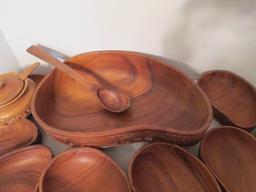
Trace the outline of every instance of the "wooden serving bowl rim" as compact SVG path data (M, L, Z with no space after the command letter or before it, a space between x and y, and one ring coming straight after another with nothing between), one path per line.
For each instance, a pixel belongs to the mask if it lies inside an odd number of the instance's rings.
M38 85L35 92L34 96L32 100L31 109L33 116L40 125L47 131L56 134L60 134L64 136L80 136L84 138L87 137L93 137L104 136L117 135L121 133L128 132L152 131L166 133L170 132L172 135L181 136L185 138L187 137L200 135L201 136L206 132L209 127L211 120L212 122L213 114L211 104L208 99L206 95L196 82L191 79L182 71L178 70L176 67L166 63L162 61L154 56L144 53L128 51L110 50L106 51L95 51L79 54L72 57L70 59L84 55L88 56L107 53L109 54L114 53L120 53L133 55L142 57L146 57L150 60L161 64L162 65L166 66L177 73L188 81L195 86L200 93L205 102L207 106L208 116L206 120L202 126L196 129L190 130L181 130L169 127L163 127L152 125L143 124L123 127L120 129L114 127L109 130L90 132L86 133L75 131L67 131L59 129L49 125L40 118L35 107L35 103L36 97L41 87L54 72L57 69L54 69L46 75Z
M223 130L227 130L234 131L240 134L245 134L243 135L250 136L248 137L256 142L256 138L248 132L237 127L231 126L220 126L215 128L214 128L207 132L203 138L200 144L199 151L199 155L201 160L203 161L210 171L221 185L226 191L226 192L230 192L227 189L227 188L223 182L221 180L215 173L207 164L207 162L204 162L205 152L205 144L207 139L212 133L217 132L221 132Z
M16 154L23 153L25 151L27 151L35 149L42 149L48 152L49 152L49 155L50 153L52 158L53 154L50 148L44 145L36 144L37 145L32 145L20 148L13 151L11 151L5 154L0 156L0 162L4 159L8 158Z
M31 124L28 126L30 126L33 133L33 136L30 141L20 146L16 146L18 147L13 149L11 148L9 152L5 152L1 155L0 156L1 156L8 153L12 152L14 149L14 151L25 147L30 145L34 143L36 140L38 136L38 130L35 124L31 121L27 119L20 119L13 123L8 125L0 126L0 130L4 128L7 129L11 126L15 126L16 123L20 121L23 121L27 123L25 124ZM27 126L24 126L24 129L27 129Z
M198 83L196 84L200 84L200 82L204 77L213 73L224 73L230 75L228 76L233 76L238 79L239 79L239 81L243 82L250 88L254 91L254 92L256 96L256 89L253 85L253 84L249 82L249 81L237 74L227 70L209 70L200 74L197 81ZM213 107L215 109L231 122L234 126L242 128L249 131L250 130L254 127L256 126L256 119L255 122L251 126L247 127L239 125L235 122L230 121L226 116L224 112L208 99L211 104ZM206 94L207 98L209 97Z
M122 175L125 180L128 187L129 191L131 191L130 185L126 175L122 169L117 165L117 163L112 160L108 155L101 151L95 148L89 147L78 147L71 149L60 154L54 157L47 166L41 175L40 179L39 180L39 191L41 192L45 191L43 190L43 186L44 178L46 174L49 169L53 164L56 160L60 159L66 156L67 154L76 152L77 153L82 150L83 151L85 152L86 151L92 152L98 156L99 156L105 159L111 163L118 172Z
M186 155L188 155L191 159L195 160L195 162L199 164L204 171L208 173L212 180L215 184L218 189L219 192L221 192L221 189L213 175L209 170L206 165L195 156L185 149L177 145L163 142L155 142L153 143L147 144L143 146L138 150L136 152L132 157L129 162L128 167L128 177L130 184L131 187L133 191L136 191L134 186L133 177L132 172L133 174L133 167L134 163L137 158L144 150L158 145L163 146L167 146L171 148L172 149L177 149L181 151Z

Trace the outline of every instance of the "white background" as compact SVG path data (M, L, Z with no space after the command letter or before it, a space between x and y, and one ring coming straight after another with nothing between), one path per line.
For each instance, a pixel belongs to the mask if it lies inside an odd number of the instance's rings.
M71 55L89 51L112 49L138 51L165 57L174 60L175 65L188 71L199 73L213 69L226 69L236 72L256 85L256 4L254 0L180 0L73 0L0 0L0 72L15 70L28 65L38 60L24 51L32 44L39 43ZM111 156L121 162L121 166L125 169L129 154L135 151L134 146L122 146L124 147L106 150ZM66 147L54 148L56 154ZM46 138L46 142L52 143L51 139ZM125 160L118 160L121 155Z

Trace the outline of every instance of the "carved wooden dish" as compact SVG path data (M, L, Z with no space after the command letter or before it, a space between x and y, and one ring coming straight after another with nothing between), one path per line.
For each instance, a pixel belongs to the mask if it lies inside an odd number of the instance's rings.
M129 165L129 178L132 188L133 192L221 192L221 191L214 177L210 173L203 163L191 154L184 149L177 146L164 143L154 143L145 146L136 152Z
M19 120L12 124L6 126L0 127L0 155L12 151L12 150L32 144L36 139L38 134L36 126L30 121L25 119L21 119L23 120Z
M200 154L202 159L208 167L216 177L223 188L227 192L252 192L256 191L256 180L255 176L256 170L256 139L248 133L237 128L225 126L211 130L203 139L200 148Z
M77 148L61 154L54 158L53 160L45 171L40 178L39 189L40 192L103 192L130 192L129 184L127 178L123 172L108 156L96 149L90 148Z
M19 78L19 74L15 73L9 73L0 76L0 82L3 82L0 86L0 126L2 126L10 124L20 119L26 118L31 113L30 110L30 105L33 95L35 91L35 83L31 80L28 78L24 80L20 80Z
M6 154L0 157L0 192L33 192L36 188L41 174L48 164L52 156L51 151L47 148L43 146L39 145L33 145L35 146L26 147Z
M66 63L83 75L87 75L96 84L100 83L126 94L131 98L131 105L127 110L121 113L112 113L103 109L93 94L82 85L65 74L56 69L49 73L40 84L36 92L32 105L33 116L45 131L61 142L78 146L88 146L105 147L134 142L158 140L172 142L182 144L190 144L198 141L203 135L207 129L212 118L212 114L211 107L206 97L199 87L181 72L168 65L143 54L131 52L111 51L104 52L95 52L83 54L70 58Z
M204 73L202 75L198 81L199 86L203 89L212 104L214 112L217 118L223 123L228 125L232 125L248 130L256 126L256 92L254 87L247 81L241 77L235 74L228 71L215 70Z

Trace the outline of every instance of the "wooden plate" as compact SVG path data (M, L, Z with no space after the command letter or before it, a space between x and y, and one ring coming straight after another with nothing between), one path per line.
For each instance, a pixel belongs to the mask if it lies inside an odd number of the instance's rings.
M221 192L221 191L216 181L205 166L195 157L184 149L177 146L164 143L152 143L154 144L147 145L138 150L132 159L129 165L129 178L132 188L134 192Z
M12 124L6 126L0 127L0 155L11 151L18 148L26 146L31 144L36 140L38 133L36 126L30 121L25 119L21 119L23 120L19 120Z
M217 70L213 71L210 71L202 74L198 81L199 86L203 89L212 104L214 112L217 118L223 123L227 125L232 125L248 130L256 126L256 92L254 87L247 81L241 77L235 74L228 71Z
M40 177L39 190L41 192L103 192L130 192L129 184L124 173L108 156L96 149L90 148L75 148L77 149L70 150L55 157L43 174L41 178Z
M39 145L34 145L17 150L4 155L0 157L0 192L32 192L35 190L42 172L48 164L52 156L51 151L47 148L43 146Z
M203 139L201 144L200 151L201 158L216 177L226 192L252 192L256 191L256 180L255 176L256 170L256 142L255 138L248 133L239 129L232 127L224 126L219 128L211 130Z
M42 128L49 134L61 142L77 146L88 146L105 147L134 142L159 140L182 144L189 144L197 142L203 135L207 129L212 118L212 114L211 107L206 97L199 87L181 72L168 65L143 54L130 52L110 51L104 52L93 52L76 56L68 60L67 63L80 63L69 65L83 75L88 75L88 70L90 76L95 83L98 83L97 79L101 79L105 84L113 86L120 91L124 92L132 98L130 108L124 112L117 114L104 110L92 93L83 86L63 73L55 69L45 77L36 92L32 106L33 115Z

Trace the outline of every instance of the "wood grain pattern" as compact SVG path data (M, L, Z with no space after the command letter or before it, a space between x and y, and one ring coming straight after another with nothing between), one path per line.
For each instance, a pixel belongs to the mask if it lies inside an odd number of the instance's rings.
M205 73L199 78L198 83L208 97L213 107L215 115L224 125L231 125L239 127L244 129L249 130L256 126L256 92L254 87L247 81L241 77L235 74L228 71L214 70L216 71L210 71Z
M10 103L10 102L6 105L0 107L0 126L3 126L16 122L17 120L26 118L27 116L31 114L30 107L30 103L31 105L32 98L35 92L35 84L32 80L28 79L24 80L27 82L27 87L15 101Z
M55 69L47 75L37 89L32 105L33 116L45 131L61 142L77 146L90 146L105 147L134 142L159 140L183 144L189 144L197 142L203 135L207 129L212 118L212 114L211 107L206 97L199 87L182 73L174 68L147 55L132 52L110 51L104 52L95 52L83 54L70 58L66 63L82 75L86 77L85 67L93 72L91 79L94 83L98 83L97 79L102 77L106 86L111 85L130 96L132 100L130 108L124 112L118 114L114 114L107 111L100 105L90 91L65 74Z
M134 192L221 192L221 191L216 181L205 166L195 157L184 149L180 147L164 143L152 143L154 144L147 145L138 150L132 159L129 165L129 178L132 188Z
M43 146L37 145L33 145L35 146L26 147L6 154L0 157L0 192L32 192L35 190L42 172L48 164L52 156L51 151L47 148Z
M0 155L12 151L12 150L32 144L36 139L38 134L36 126L30 121L25 119L23 119L11 124L6 126L0 127Z
M56 58L43 49L38 46L33 45L27 49L27 53L28 52L37 57L52 65L69 76L70 77L76 80L79 82L90 91L91 91L91 93L95 95L101 105L107 110L111 112L118 113L125 111L130 105L130 98L126 95L118 91L105 87L103 83L102 82L102 77L100 82L99 80L97 85L94 82L90 81L90 78L86 78L88 75L92 76L93 70L92 72L84 67L84 71L87 71L87 75L83 76L71 67L65 63Z
M255 176L256 170L256 139L248 133L244 131L234 127L223 126L212 130L204 137L200 147L200 154L202 159L208 167L216 177L224 189L225 192L252 192L256 191L256 180Z
M77 148L66 152L55 157L44 173L40 179L39 188L40 192L103 192L130 192L129 184L127 178L123 172L108 156L96 149L90 148Z

